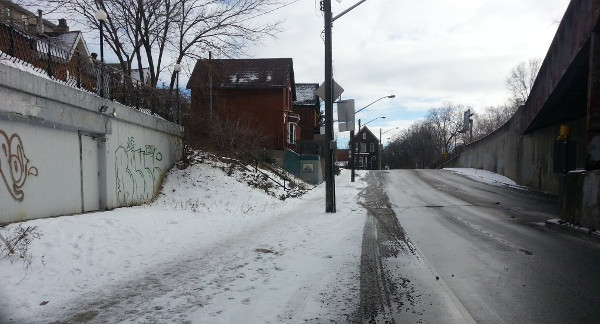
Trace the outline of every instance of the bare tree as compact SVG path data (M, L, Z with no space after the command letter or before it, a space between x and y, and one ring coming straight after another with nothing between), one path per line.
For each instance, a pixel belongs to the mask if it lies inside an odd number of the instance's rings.
M430 109L426 117L426 119L432 126L436 135L436 141L434 144L442 150L442 153L449 153L455 145L460 130L462 125L462 117L463 111L470 108L459 104L454 104L450 102L445 102L442 107Z
M474 139L478 139L483 137L493 132L497 129L503 125L511 118L514 113L514 109L511 103L506 103L500 105L487 107L483 113L476 113L474 116L473 131L473 135Z
M246 44L260 42L266 35L271 37L281 30L279 21L270 23L255 24L251 23L254 18L273 10L273 6L282 4L273 0L239 0L235 1L209 0L202 1L194 0L179 0L179 6L176 14L173 18L177 36L169 43L171 51L174 55L176 63L180 63L188 58L194 60L209 52L213 52L220 56L228 56L241 52ZM175 79L173 74L171 81L171 87Z
M441 155L440 149L434 145L437 135L433 126L428 120L421 120L414 123L395 137L392 140L384 149L382 155L388 165L392 168L429 168Z
M505 81L505 84L509 94L509 98L511 105L514 109L514 110L525 103L533 86L541 65L541 60L537 58L534 58L520 63L515 67L514 67Z
M256 18L277 9L285 3L277 0L94 0L45 0L53 10L81 18L84 25L91 29L99 29L99 23L95 17L96 10L103 9L108 15L105 32L106 41L117 57L124 72L129 75L133 66L147 66L150 73L147 82L155 87L162 71L173 63L192 63L197 58L204 56L210 51L229 57L240 55L247 44L259 42L266 37L274 36L279 30L280 22L259 22ZM173 88L175 77L174 72L171 76L170 88ZM140 69L140 79L144 81L144 75Z

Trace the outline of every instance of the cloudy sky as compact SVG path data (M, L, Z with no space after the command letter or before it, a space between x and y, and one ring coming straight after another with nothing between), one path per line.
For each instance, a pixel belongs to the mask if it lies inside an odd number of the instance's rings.
M504 81L514 66L531 58L544 58L568 4L568 0L368 0L333 23L333 55L334 79L344 88L343 99L355 99L357 110L383 96L394 94L397 98L381 100L357 115L363 123L381 116L387 117L373 121L369 126L378 136L380 128L391 130L384 138L396 133L395 127L404 128L416 119L422 118L428 109L440 106L444 101L471 106L478 112L488 106L502 104L507 96ZM286 57L293 58L296 83L322 83L324 79L324 44L322 39L323 17L319 9L319 0L298 0L292 4L279 10L267 19L283 18L285 31L251 49L248 54L253 58ZM333 16L340 13L360 0L332 0ZM339 144L346 136L340 134Z
M355 99L357 110L384 96L395 94L395 99L383 99L355 116L364 123L385 116L370 123L369 127L378 135L380 127L389 132L383 138L390 137L424 116L428 109L440 106L445 102L470 106L477 112L489 106L502 104L507 97L504 81L512 69L521 62L534 58L544 58L570 0L367 0L333 23L333 55L334 79L345 89L341 99ZM319 8L319 0L282 0L291 4L258 19L283 20L283 31L273 39L269 39L248 49L246 54L251 58L292 58L294 63L295 81L299 83L322 83L324 79L323 15ZM360 0L332 0L332 9L334 17ZM98 40L86 34L86 40L92 51L97 51ZM348 133L341 133L338 140L340 144L345 142Z

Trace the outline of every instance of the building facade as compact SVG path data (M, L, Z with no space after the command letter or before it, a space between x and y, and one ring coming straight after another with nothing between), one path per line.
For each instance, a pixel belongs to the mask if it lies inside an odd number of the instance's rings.
M235 121L243 120L249 125L266 138L264 148L270 150L296 149L297 142L301 136L299 123L301 118L293 109L293 103L296 99L296 92L292 58L275 58L271 59L228 59L198 60L186 88L191 89L191 120L205 120L212 118Z
M378 138L372 133L368 127L363 127L355 134L353 148L354 157L355 155L354 165L356 169L373 170L379 169L378 159L380 158L379 151L380 147ZM351 162L349 161L349 166Z

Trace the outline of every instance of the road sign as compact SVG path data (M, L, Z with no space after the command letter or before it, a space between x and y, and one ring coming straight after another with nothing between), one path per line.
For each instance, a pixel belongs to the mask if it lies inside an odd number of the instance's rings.
M355 108L355 106L354 99L346 99L348 100L343 100L337 101L338 122L345 123L347 123L354 122Z
M354 130L354 126L355 124L353 120L352 122L346 123L342 122L338 122L339 132L353 131Z
M340 85L335 82L335 80L332 80L333 99L334 100L340 96L343 92L344 90ZM325 83L322 83L318 89L315 92L320 99L324 101L325 101Z

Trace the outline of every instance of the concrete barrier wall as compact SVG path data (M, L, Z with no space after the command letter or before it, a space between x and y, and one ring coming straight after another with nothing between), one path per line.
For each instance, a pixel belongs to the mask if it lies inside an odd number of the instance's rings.
M15 64L0 64L0 223L113 208L141 203L150 200L158 191L162 178L166 172L181 156L182 130L180 126L102 98L90 93L55 82ZM106 111L100 111L104 105Z
M444 164L443 167L467 167L488 170L506 176L521 185L536 189L553 194L559 194L562 174L553 173L554 142L558 134L560 125L553 126L539 130L527 135L522 135L523 131L522 126L523 110L521 107L508 122L494 132L485 137L466 146L460 155ZM577 142L577 168L584 168L585 150L584 142L585 118L563 123L571 128L570 140Z

